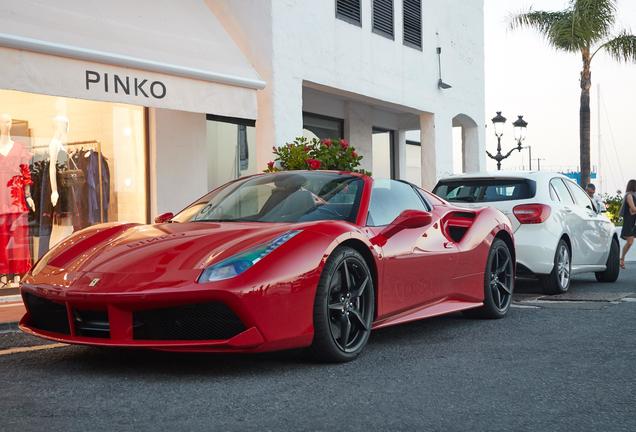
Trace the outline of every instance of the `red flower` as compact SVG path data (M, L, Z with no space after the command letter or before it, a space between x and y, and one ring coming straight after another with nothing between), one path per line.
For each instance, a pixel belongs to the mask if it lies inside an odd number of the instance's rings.
M354 150L352 153L352 157L355 158L359 157L358 156L358 155Z
M267 166L269 170L272 170L274 166L274 162L272 161L271 161L267 163Z
M319 160L315 159L307 159L306 161L308 165L311 170L316 170L320 169L321 163Z
M310 150L309 146L304 145L306 146L304 146L304 151L307 152Z
M348 142L346 141L348 140L342 139L340 141L341 148L346 150L349 146Z
M324 146L328 147L328 148L332 146L332 140L330 139L324 139L322 142Z
M25 203L25 187L30 185L33 183L31 177L28 165L24 164L20 164L20 174L12 177L7 183L7 185L10 189L10 194L12 198L12 204L24 211L28 210Z

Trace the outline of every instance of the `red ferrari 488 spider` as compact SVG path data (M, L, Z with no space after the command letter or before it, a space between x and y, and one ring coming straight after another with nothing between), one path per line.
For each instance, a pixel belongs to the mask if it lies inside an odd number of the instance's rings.
M94 226L75 233L48 252L25 278L21 291L27 310L19 325L23 331L52 340L85 345L150 348L175 351L254 352L306 347L318 358L329 361L353 360L363 349L373 329L462 310L469 316L502 318L510 307L515 275L513 234L507 217L494 208L460 209L409 183L391 180L376 180L360 174L322 171L292 171L246 177L226 184L193 203L177 215L161 215L154 225L113 223Z

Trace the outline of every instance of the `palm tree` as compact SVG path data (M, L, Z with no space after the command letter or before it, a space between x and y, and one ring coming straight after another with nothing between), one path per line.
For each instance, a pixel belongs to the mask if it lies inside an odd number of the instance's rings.
M552 47L562 51L581 54L583 66L580 76L580 156L581 184L584 188L590 181L590 142L591 128L590 101L591 75L591 62L601 50L619 62L636 62L636 36L631 34L627 30L613 31L616 18L616 0L570 0L568 7L560 11L536 11L531 8L527 11L513 16L510 21L510 29L529 28L538 31Z

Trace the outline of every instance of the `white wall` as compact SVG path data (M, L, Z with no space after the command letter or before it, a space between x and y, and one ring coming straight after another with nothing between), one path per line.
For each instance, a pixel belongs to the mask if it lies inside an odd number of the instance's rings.
M150 167L151 217L166 212L177 212L184 208L189 203L208 192L208 177L206 133L206 116L202 114L162 109L149 109Z

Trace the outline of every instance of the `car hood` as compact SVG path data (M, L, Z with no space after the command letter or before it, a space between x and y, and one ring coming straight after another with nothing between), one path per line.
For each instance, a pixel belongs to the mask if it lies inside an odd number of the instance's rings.
M104 275L124 275L135 278L148 279L144 276L170 273L175 276L182 274L190 280L193 273L199 273L203 268L238 252L268 241L289 230L306 228L306 224L252 223L222 223L199 222L195 223L170 223L151 225L122 224L101 226L80 231L54 248L36 265L31 274L31 278L48 275L42 279L51 279L52 273L64 274L65 281L89 274L93 277L100 277Z

